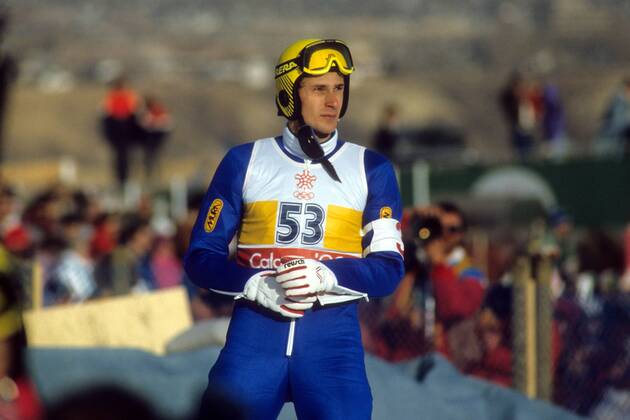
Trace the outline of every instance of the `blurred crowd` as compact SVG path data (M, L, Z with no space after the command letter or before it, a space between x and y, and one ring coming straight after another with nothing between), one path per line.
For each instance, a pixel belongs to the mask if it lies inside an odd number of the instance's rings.
M517 159L523 161L539 158L560 161L576 153L567 125L567 120L562 93L556 82L550 77L537 77L514 70L498 93L499 107L509 132L508 141ZM591 140L589 155L620 159L630 156L630 78L624 78L609 96L600 116L598 127Z
M543 224L535 223L522 232L497 232L471 224L460 207L449 201L407 211L403 223L403 233L406 244L405 257L407 268L405 277L393 296L380 300L373 299L362 307L363 331L366 349L390 361L402 361L434 351L440 352L464 373L505 386L514 386L514 353L513 308L514 267L518 256L525 256L530 260L550 259L553 269L550 280L553 312L551 323L551 374L554 402L580 414L602 419L619 418L617 413L628 413L630 401L630 225L626 232L576 229L570 215L562 209L551 210Z
M481 232L456 203L443 202L424 207L406 209L402 224L405 243L406 274L393 296L383 299L373 299L361 305L362 334L367 351L395 363L438 350L463 372L505 386L513 386L512 292L514 260L520 255L543 255L553 259L554 269L551 281L553 304L552 353L554 401L582 415L600 413L601 420L630 400L630 229L626 233L575 229L570 214L560 209L550 212L545 223L520 235L515 232L493 232L491 228L480 229L487 239L475 242L470 232ZM57 185L26 198L4 183L0 189L0 286L5 287L0 300L10 302L4 309L0 306L0 332L18 347L27 345L18 321L8 324L3 315L38 305L46 306L63 305L184 285L189 292L191 315L196 322L230 316L233 299L190 286L182 268L182 259L204 192L189 194L187 214L175 219L159 204L160 196L143 195L132 208L120 209L106 205L103 195ZM41 302L35 302L36 288L42 288ZM25 398L36 393L20 392Z
M572 118L576 118L565 108L565 97L567 93L553 76L515 70L509 74L496 93L496 110L502 119L506 130L505 144L509 147L511 160L521 163L540 161L561 162L571 158L585 156L618 160L627 159L630 155L630 77L622 78L607 97L597 118L596 127L586 141L579 140L571 134ZM481 153L495 163L498 157L493 150L466 148L463 134L448 125L433 127L431 122L420 129L403 124L404 109L396 102L385 103L371 141L372 147L400 165L414 162L409 155L416 153L420 159L442 165L449 162L460 164L479 159ZM453 146L463 146L459 150Z
M181 260L188 245L188 237L203 197L202 192L188 195L188 212L177 220L171 216L167 207L161 204L159 196L142 195L131 209L113 205L99 193L76 189L57 184L26 199L7 184L0 186L0 271L19 278L25 308L34 306L34 282L39 281L42 292L42 306L76 303L101 298L155 290L184 284L184 273ZM193 314L195 318L209 317L209 309L194 303L193 308L201 308ZM197 290L190 288L191 300L202 299Z
M230 315L231 299L195 288L186 282L181 259L188 245L188 238L203 198L203 192L188 194L188 211L179 218L172 217L158 195L141 195L133 206L127 207L120 201L109 199L106 194L68 187L62 184L55 184L30 196L22 195L10 185L3 182L0 186L0 419L41 419L43 409L35 387L30 380L24 359L27 342L20 314L27 309L74 304L184 285L189 294L192 319L198 320ZM87 389L85 398L112 398L125 404L125 390L108 389L93 395ZM75 404L57 407L61 410L71 409ZM58 418L82 418L64 416Z
M406 209L403 225L406 273L400 286L390 298L372 301L362 307L363 332L366 349L390 361L406 360L433 351L439 351L451 360L462 372L506 386L514 386L514 269L518 257L525 256L530 262L546 258L552 262L551 291L553 316L551 320L551 358L554 401L577 413L600 419L624 418L630 415L630 223L625 233L611 228L576 229L570 214L560 208L549 209L545 219L507 232L496 226L469 223L464 211L454 203L442 202L419 208ZM561 161L584 153L571 141L561 90L552 78L514 71L497 93L497 104L508 130L507 141L517 162L544 160ZM608 97L587 154L608 159L627 159L630 154L630 78L624 78ZM406 129L401 126L399 106L392 103L386 105L372 140L373 147L396 162L400 156L396 151Z

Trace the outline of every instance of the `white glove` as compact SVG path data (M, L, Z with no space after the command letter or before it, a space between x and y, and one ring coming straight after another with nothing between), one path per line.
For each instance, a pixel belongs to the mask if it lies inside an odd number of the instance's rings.
M275 279L285 290L285 294L288 299L295 300L301 302L314 302L318 293L330 291L337 285L337 280L335 275L330 269L320 262L313 259L298 258L289 260L281 260L283 264L277 269Z
M309 309L313 306L313 302L297 302L289 300L285 297L284 289L278 284L274 278L275 271L264 271L256 274L246 281L242 295L237 296L237 299L243 297L273 311L278 313L285 317L292 318L300 318L304 315L304 311Z

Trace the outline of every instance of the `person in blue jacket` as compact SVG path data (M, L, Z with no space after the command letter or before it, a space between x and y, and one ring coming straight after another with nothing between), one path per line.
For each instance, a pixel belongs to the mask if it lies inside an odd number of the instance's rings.
M366 374L357 309L359 300L392 294L403 274L403 248L400 229L401 201L394 170L386 158L361 146L341 140L336 126L348 107L350 74L355 70L349 48L339 39L307 39L295 42L282 53L275 68L276 90L275 99L279 115L289 120L281 135L239 145L229 150L216 170L199 213L185 258L185 270L194 285L220 293L234 295L236 300L225 346L209 374L208 395L220 392L242 407L248 419L272 419L277 417L285 402L292 401L299 419L367 419L371 417L372 399Z

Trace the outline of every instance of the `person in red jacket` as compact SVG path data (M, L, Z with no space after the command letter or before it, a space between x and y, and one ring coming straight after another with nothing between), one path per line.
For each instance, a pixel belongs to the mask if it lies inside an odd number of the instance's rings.
M159 158L165 142L169 136L171 132L173 124L173 118L163 103L153 96L146 96L144 99L144 108L140 119L140 123L143 133L140 145L143 152L144 164L144 172L146 180L150 182L155 175L156 166L159 170Z
M469 367L467 374L510 388L513 384L513 356L512 319L513 309L512 286L496 283L488 288L477 321L477 332L481 343L482 355L477 362ZM563 343L558 326L558 322L555 318L552 322L551 337L551 347L552 375L555 375L558 359L563 347Z
M475 362L480 355L480 348L475 329L475 318L484 298L485 278L481 271L473 266L469 256L463 245L464 237L467 225L464 215L458 206L450 202L442 202L420 211L420 215L437 218L441 226L440 233L424 243L424 250L430 266L429 274L435 303L436 324L434 333L436 350L445 355L461 370L466 371L468 365Z
M477 320L477 331L482 345L482 356L478 362L470 368L469 373L474 376L508 387L512 385L513 374L512 365L512 333L511 329L512 303L512 287L499 284L494 284L488 288L482 307Z
M101 128L103 136L111 148L113 155L113 167L117 182L122 189L129 178L129 159L130 149L139 142L142 133L137 119L140 105L137 93L128 86L123 76L112 81L103 102L103 113L101 117Z

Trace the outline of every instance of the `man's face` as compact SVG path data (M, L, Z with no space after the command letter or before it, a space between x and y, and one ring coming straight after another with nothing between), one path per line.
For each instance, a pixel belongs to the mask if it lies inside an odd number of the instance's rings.
M149 226L145 226L137 231L131 242L131 245L134 251L137 255L144 256L151 250L154 239L154 235L152 230Z
M447 251L448 252L452 251L457 246L461 243L464 234L463 225L463 221L459 214L454 212L445 212L441 215L440 220L444 230L443 236Z
M301 102L302 115L304 122L315 130L321 140L327 140L334 131L336 130L343 101L344 91L344 80L342 76L335 72L330 72L320 76L303 78L299 90L299 94Z
M12 197L8 195L4 195L0 196L0 221L1 221L12 212L13 208L14 201L13 197Z

